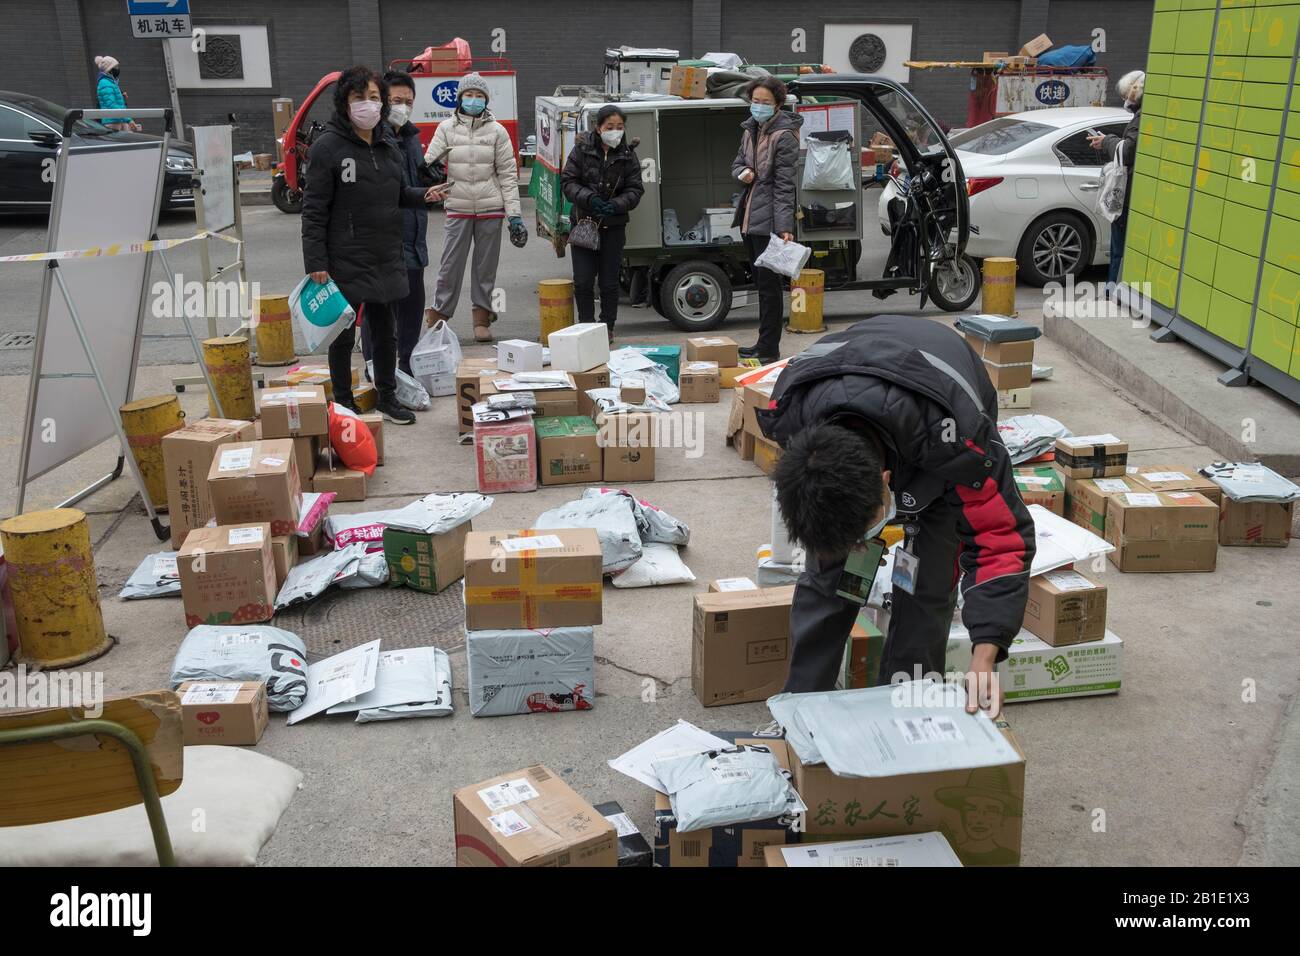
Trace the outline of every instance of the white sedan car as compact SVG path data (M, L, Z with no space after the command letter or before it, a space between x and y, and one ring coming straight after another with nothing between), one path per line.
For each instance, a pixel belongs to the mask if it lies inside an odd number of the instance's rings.
M1020 280L1041 286L1109 261L1109 223L1098 213L1096 198L1105 155L1088 144L1090 130L1122 135L1131 115L1122 108L1047 108L999 117L951 136L950 142L957 152L967 182L971 223L967 252L976 258L1016 257ZM888 230L887 202L897 193L891 181L884 188L879 207L882 228Z

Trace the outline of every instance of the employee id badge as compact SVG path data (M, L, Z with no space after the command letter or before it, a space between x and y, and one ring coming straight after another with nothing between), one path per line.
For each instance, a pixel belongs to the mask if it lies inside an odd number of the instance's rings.
M905 545L895 549L891 581L893 587L914 595L919 564L919 559Z
M878 537L860 541L850 550L837 586L836 595L864 606L868 599L886 547L884 540Z

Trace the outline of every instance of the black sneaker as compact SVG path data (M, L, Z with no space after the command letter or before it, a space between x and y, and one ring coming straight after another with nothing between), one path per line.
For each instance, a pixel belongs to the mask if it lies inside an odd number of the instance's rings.
M415 423L415 415L394 399L381 400L377 403L376 410L380 412L385 420L400 425L409 425Z

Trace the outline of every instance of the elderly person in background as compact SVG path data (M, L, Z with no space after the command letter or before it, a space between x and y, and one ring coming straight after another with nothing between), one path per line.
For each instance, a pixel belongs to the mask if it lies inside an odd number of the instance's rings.
M1108 293L1112 293L1120 277L1133 176L1141 118L1141 106L1144 89L1145 75L1143 71L1132 71L1121 77L1117 84L1117 91L1124 100L1124 106L1133 114L1122 136L1111 135L1095 135L1088 137L1091 147L1103 151L1108 161L1113 158L1123 142L1122 162L1127 167L1126 184L1122 214L1111 224Z

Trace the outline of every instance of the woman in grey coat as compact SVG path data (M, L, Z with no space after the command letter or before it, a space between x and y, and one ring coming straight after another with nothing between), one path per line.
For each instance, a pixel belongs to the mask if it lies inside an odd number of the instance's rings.
M796 168L800 150L798 129L802 124L802 116L778 109L786 98L786 86L774 77L764 77L749 84L744 97L749 99L751 116L743 122L740 147L732 165L732 175L746 187L740 198L733 225L739 226L751 260L759 297L759 336L756 345L740 349L742 358L756 357L765 364L779 358L783 318L783 283L778 274L755 264L774 234L789 242L795 236Z

